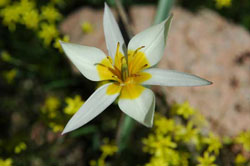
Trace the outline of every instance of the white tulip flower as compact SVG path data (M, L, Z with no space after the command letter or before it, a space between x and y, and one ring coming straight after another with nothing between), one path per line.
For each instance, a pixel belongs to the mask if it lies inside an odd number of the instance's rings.
M161 69L153 67L159 62L163 55L167 37L171 22L172 16L161 23L153 26L138 34L133 37L126 48L122 34L114 17L107 4L105 4L103 23L106 43L109 54L107 57L104 52L97 48L62 42L61 43L63 49L67 56L84 76L90 80L95 81L108 81L108 83L103 85L94 92L74 115L67 124L62 134L72 131L84 125L90 121L103 111L118 98L118 106L123 112L140 123L148 127L152 127L155 108L155 97L153 92L149 89L142 85L182 86L200 86L212 84L212 83L197 76L171 70Z

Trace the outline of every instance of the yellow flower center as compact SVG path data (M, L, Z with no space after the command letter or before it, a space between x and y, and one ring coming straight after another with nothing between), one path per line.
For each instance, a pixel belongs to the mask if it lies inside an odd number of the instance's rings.
M144 46L140 47L135 50L128 50L127 55L127 57L122 54L119 50L120 45L118 42L117 47L117 49L115 57L115 61L113 64L112 58L108 56L101 61L101 63L96 64L99 75L102 81L103 80L108 80L114 83L110 85L107 90L107 94L111 95L117 93L121 90L121 93L120 98L124 98L131 99L137 98L143 92L144 88L143 86L139 85L141 83L151 78L151 75L148 73L142 71L149 67L150 67L150 65L144 53L140 51Z

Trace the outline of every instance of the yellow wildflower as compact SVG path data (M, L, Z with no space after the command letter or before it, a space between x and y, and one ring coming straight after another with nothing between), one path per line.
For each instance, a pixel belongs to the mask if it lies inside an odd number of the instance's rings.
M246 151L250 152L250 131L245 131L247 132L243 132L238 135L235 139L235 142L243 145L243 147Z
M235 161L236 166L243 166L247 161L247 160L242 154L238 154L236 157L234 163Z
M82 100L80 95L77 95L73 98L67 97L65 100L65 101L67 104L67 105L64 109L64 113L69 114L67 115L72 115L77 112L78 109L82 106L84 102Z
M232 138L228 136L225 136L222 138L223 144L229 145L227 144L232 144L233 142Z
M20 16L21 12L16 5L14 6L8 6L3 9L1 9L0 14L3 18L3 24L8 26L8 27L10 31L14 31L16 27L16 23L20 20Z
M64 35L63 38L58 37L57 39L56 37L56 41L55 41L53 46L55 47L53 48L57 48L61 53L63 51L59 41L69 42L69 36L68 35Z
M23 12L29 11L34 9L35 7L35 2L31 0L21 0L20 3L21 4L18 4L20 10Z
M142 141L145 146L143 149L144 151L152 154L156 154L158 156L163 154L166 149L171 148L176 148L177 146L177 144L176 143L172 141L170 136L164 136L160 134L154 135L151 134L147 137L149 138L144 138Z
M0 7L3 7L9 4L10 0L0 0Z
M57 133L55 132L61 132L63 130L64 126L63 125L52 122L51 123L50 121L49 126L53 131L53 132Z
M105 144L101 146L102 155L105 156L112 156L116 153L118 149L116 145L109 144Z
M216 164L214 164L215 158L216 160L215 156L209 154L209 152L205 152L203 156L204 157L198 157L198 159L197 159L199 162L198 166L216 166Z
M11 69L11 70L3 72L3 76L7 82L9 84L13 83L14 80L18 72L18 70L16 69Z
M46 98L44 106L42 108L42 112L48 114L49 118L53 118L56 117L57 110L60 106L60 101L57 97L51 96L50 96Z
M196 112L192 115L191 120L192 121L194 125L198 126L200 128L207 127L208 125L208 123L206 119L200 112L196 111L194 111Z
M108 156L112 156L118 151L118 147L115 145L111 143L110 142L108 138L105 138L104 141L104 145L101 146L101 149L102 153L100 157L97 161L93 160L90 161L90 166L104 166L106 165L105 161Z
M83 33L88 34L93 32L94 30L93 25L90 23L86 21L87 22L83 22L81 26L82 30Z
M16 147L15 145L14 152L17 154L22 153L20 152L26 150L27 146L24 142L20 142Z
M204 138L204 143L208 144L208 152L211 152L209 153L214 152L217 156L219 153L219 151L222 146L221 142L219 137L214 135L213 133L209 133L209 137L208 138Z
M183 104L174 104L172 108L171 107L171 112L174 112L178 115L182 116L186 119L187 119L196 112L194 110L192 107L191 108L188 102L184 102Z
M51 23L55 23L54 22L59 20L63 17L62 16L58 10L54 7L50 5L42 7L41 18L46 20Z
M232 0L215 0L216 2L216 7L220 9L221 8L226 7L230 7L232 2Z
M12 162L13 162L11 158L9 158L5 159L5 160L0 158L0 166L12 166Z
M169 166L169 165L163 157L153 157L149 160L151 161L144 166Z
M157 116L156 114L155 118L156 116L155 121L155 126L156 130L155 128L156 133L167 134L168 132L172 132L175 128L175 123L173 119L168 119L162 116Z
M174 134L175 134L175 137L174 137L177 141L182 140L182 141L187 143L191 141L194 143L198 143L198 140L197 140L199 129L195 128L194 127L192 122L190 120L187 125L188 126L178 125L176 126Z
M44 40L44 44L47 46L50 45L51 41L57 37L58 37L59 33L54 24L49 24L43 23L41 26L41 31L39 33L39 37L43 39Z
M23 24L27 26L25 27L32 29L36 29L38 28L39 20L39 14L37 10L32 10L25 12L23 15Z
M7 51L3 51L1 54L1 59L5 62L10 62L12 58L8 52Z

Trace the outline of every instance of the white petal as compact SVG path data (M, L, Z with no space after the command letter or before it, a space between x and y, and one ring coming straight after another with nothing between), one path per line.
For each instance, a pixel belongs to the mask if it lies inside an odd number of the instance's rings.
M120 52L124 55L126 48L123 37L120 30L118 25L110 9L106 3L105 4L104 15L103 20L104 32L107 48L109 52L109 56L114 60L114 59L116 52L117 43L119 42L120 44Z
M149 89L145 88L145 89L139 97L135 99L119 99L118 104L120 109L129 116L139 122L148 127L152 127L155 108L155 97L153 92Z
M118 97L119 93L117 93L113 95L108 95L106 94L107 88L110 84L111 83L107 84L106 84L97 89L87 100L81 107L74 115L67 124L65 128L64 129L62 134L64 134L71 131L76 129L84 125L90 121L98 115L107 108L110 104L114 102L117 97Z
M172 18L172 14L170 17L161 23L153 26L138 34L131 39L128 45L128 50L135 50L140 47L142 46L146 46L140 50L140 51L144 52L150 64L150 66L152 66L158 63L162 57L163 55L167 37L171 22Z
M211 82L197 76L190 74L185 73L183 72L179 72L172 70L167 70L155 68L152 68L144 70L144 72L150 73L152 77L148 80L142 83L144 85L153 85L172 86L199 86L210 85L211 83Z
M101 50L94 47L90 47L76 44L68 43L60 41L61 44L63 49L67 56L73 63L84 76L89 79L93 81L99 81L100 79L95 63L100 63L106 56Z

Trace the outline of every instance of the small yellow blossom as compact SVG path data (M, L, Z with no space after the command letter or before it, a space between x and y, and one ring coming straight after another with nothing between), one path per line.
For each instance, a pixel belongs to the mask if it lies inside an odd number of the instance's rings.
M169 165L164 158L160 157L153 157L149 160L151 161L144 166L169 166Z
M64 113L69 114L67 115L72 115L82 106L84 102L82 101L81 96L77 95L73 98L67 97L65 100L65 101L67 104L67 105L64 109Z
M57 133L55 132L61 132L63 130L64 126L63 125L52 122L51 123L50 121L49 126L53 131L53 132Z
M115 145L114 144L110 143L109 139L105 138L104 141L104 145L101 146L101 149L102 153L100 157L97 161L93 160L91 160L89 164L91 165L89 166L106 166L106 162L105 161L108 156L112 156L118 151L118 147Z
M225 136L222 138L223 144L229 145L227 144L232 144L233 142L232 138L228 136Z
M63 38L58 37L57 39L56 37L56 41L55 41L53 46L55 47L53 48L57 48L61 53L63 51L59 41L69 42L69 36L68 35L64 35Z
M32 29L36 29L38 28L39 20L39 15L38 11L33 9L34 10L26 11L23 15L23 24L27 26L25 27Z
M209 153L214 152L217 156L219 153L220 148L221 150L222 145L219 137L214 135L213 133L209 133L209 137L208 138L204 138L204 143L208 144L208 152L211 152Z
M3 7L9 4L10 0L0 0L0 7Z
M230 7L232 2L232 0L215 0L216 2L216 7L220 9L221 8L226 7Z
M193 123L195 125L200 128L203 128L208 126L208 121L206 119L200 112L196 111L194 111L196 112L192 115L191 120Z
M173 119L168 119L162 116L157 116L156 114L155 119L155 126L156 130L155 128L156 133L167 134L168 132L172 132L175 128L175 123Z
M17 69L12 69L8 71L4 71L3 74L3 76L7 82L8 84L12 84L14 80L17 75L18 71Z
M41 25L41 29L39 33L39 37L44 40L44 44L47 46L50 45L51 41L58 37L59 33L54 24L48 24L44 23Z
M193 115L195 111L194 110L192 107L191 108L188 102L184 102L183 104L174 104L172 108L171 107L171 112L174 112L178 115L182 116L186 119L187 119L192 115Z
M235 142L243 145L243 147L246 151L250 152L250 131L245 131L247 132L243 132L238 135L235 139Z
M60 101L57 97L53 96L48 96L50 97L47 97L44 104L42 108L42 112L46 114L48 114L49 118L53 118L56 117L57 111L60 106Z
M12 166L12 162L13 162L11 158L9 158L5 159L5 160L0 158L0 166Z
M170 136L164 136L159 134L155 135L151 134L148 136L149 137L142 140L142 141L145 146L143 149L146 152L157 155L158 156L163 154L166 149L171 148L176 148L177 146L177 144L176 143L172 141Z
M82 30L83 33L86 34L92 33L94 30L93 25L90 23L86 21L87 22L83 22L81 26Z
M35 2L31 0L21 0L20 3L21 4L18 4L20 10L23 12L29 11L34 9L35 7Z
M216 166L216 164L214 164L215 159L216 160L215 156L209 154L209 152L205 152L203 156L204 157L198 157L199 164L196 166Z
M58 10L54 7L50 5L42 7L41 18L46 20L51 23L55 23L54 22L59 20L63 17L62 16Z
M199 132L199 129L195 128L192 122L190 120L186 126L181 125L177 125L175 129L175 136L174 138L178 141L180 140L186 143L190 142L197 143L198 143L197 137Z
M243 166L247 161L247 160L242 154L238 154L236 157L234 163L235 161L236 166Z
M3 51L1 54L1 59L5 62L9 62L13 59L12 58L8 52L7 51Z
M109 144L105 144L101 146L101 150L104 156L113 156L118 150L117 146L115 145Z
M20 142L16 147L15 145L14 152L17 154L22 153L20 152L26 150L27 146L24 142Z
M3 24L8 26L8 27L10 31L14 31L16 27L16 23L20 20L20 15L21 13L18 7L16 5L14 6L7 6L6 8L2 9L1 8L0 14L3 18Z

